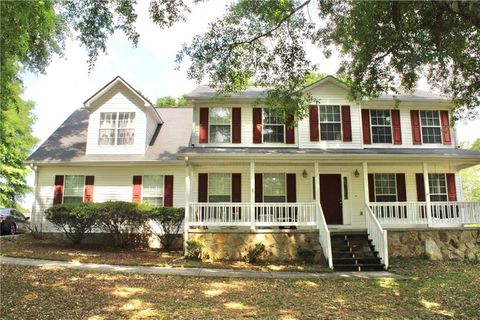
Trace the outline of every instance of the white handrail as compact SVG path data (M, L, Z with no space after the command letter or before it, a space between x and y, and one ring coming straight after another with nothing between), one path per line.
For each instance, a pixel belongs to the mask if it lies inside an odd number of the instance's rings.
M367 233L369 234L369 238L371 238L374 246L384 264L387 270L389 265L388 252L388 244L387 231L383 229L380 223L370 208L369 204L367 202L365 205Z
M319 232L319 241L321 245L324 255L328 262L329 268L333 270L333 260L331 244L331 239L330 232L327 225L321 205L316 201L317 217L317 224Z

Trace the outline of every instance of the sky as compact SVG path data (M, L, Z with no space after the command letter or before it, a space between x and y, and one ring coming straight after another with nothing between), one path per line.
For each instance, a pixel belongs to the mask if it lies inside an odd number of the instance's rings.
M179 23L170 29L160 30L148 17L148 1L139 1L137 8L138 17L136 25L140 38L137 47L133 47L131 42L120 32L116 32L107 43L107 53L100 55L93 69L89 74L87 60L87 52L73 39L67 41L63 57L54 57L46 70L45 74L27 74L23 77L25 89L24 98L35 102L35 115L37 119L33 127L33 134L42 142L48 138L74 110L82 107L84 101L119 74L154 103L157 97L166 96L180 97L194 89L198 84L187 78L185 64L180 70L176 70L175 57L183 43L189 43L192 37L207 30L208 23L224 13L225 1L214 0L199 3L193 7L192 13L188 15L186 23ZM480 120L466 124L461 122L457 124L459 141L471 143L480 136ZM310 57L315 57L320 66L319 72L335 74L339 64L338 56L326 60L318 50L309 52ZM33 196L29 194L22 203L27 209L31 208ZM428 90L427 82L423 81L419 84L419 89ZM33 188L33 177L29 177L29 183Z

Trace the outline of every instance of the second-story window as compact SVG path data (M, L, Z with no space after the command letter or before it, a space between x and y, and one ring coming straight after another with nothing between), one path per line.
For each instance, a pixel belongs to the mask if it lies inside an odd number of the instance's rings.
M438 111L420 111L421 124L422 136L423 143L442 144L441 129L440 120Z
M371 110L371 123L372 139L373 143L392 143L392 136L391 117L390 110Z
M277 115L271 110L267 109L263 109L263 143L285 143L285 125L281 118Z
M209 122L210 130L210 138L209 142L214 143L227 143L231 142L231 108L219 108L210 108Z
M375 202L396 202L397 200L396 179L395 174L387 173L378 173L374 175L375 179Z
M429 181L430 193L430 200L433 201L447 201L448 199L446 181L445 174L429 174L428 177Z
M320 139L328 141L341 140L341 121L340 106L332 105L320 105L319 108L320 132Z
M134 142L135 128L134 126L135 112L101 112L100 115L99 145L132 145Z

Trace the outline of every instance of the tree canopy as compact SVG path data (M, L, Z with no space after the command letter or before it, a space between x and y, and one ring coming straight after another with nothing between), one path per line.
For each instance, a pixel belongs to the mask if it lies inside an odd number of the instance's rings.
M155 106L160 107L183 107L188 106L188 102L185 98L181 97L176 99L170 96L163 96L165 97L161 97L157 98L157 100L155 104Z
M462 194L465 201L480 201L480 164L463 170L461 171L462 185ZM480 152L480 137L474 141L474 143L470 146L469 150Z

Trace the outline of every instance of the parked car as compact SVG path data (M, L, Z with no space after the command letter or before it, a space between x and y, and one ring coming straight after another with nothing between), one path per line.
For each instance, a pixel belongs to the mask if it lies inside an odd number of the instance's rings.
M9 234L13 235L17 233L20 233L28 231L29 223L29 217L25 217L22 213L15 209L11 208L7 208L3 209L0 209L0 234Z

